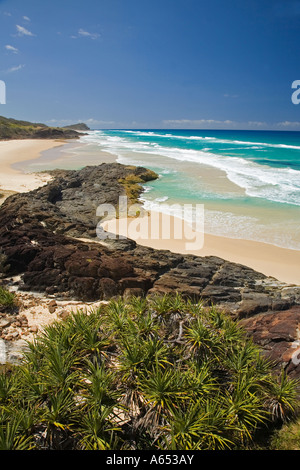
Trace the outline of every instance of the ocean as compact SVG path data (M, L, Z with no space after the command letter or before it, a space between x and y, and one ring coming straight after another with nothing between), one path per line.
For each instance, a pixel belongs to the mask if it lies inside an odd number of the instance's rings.
M63 152L59 159L53 151L45 151L41 159L27 163L26 171L36 171L55 168L80 168L89 164L97 164L99 153L104 151L116 156L119 163L144 166L157 172L160 178L145 185L145 191L142 197L144 208L168 212L170 206L177 204L204 204L204 232L216 235L259 241L300 251L300 132L268 131L192 130L147 130L94 130L81 137L78 143L63 147Z

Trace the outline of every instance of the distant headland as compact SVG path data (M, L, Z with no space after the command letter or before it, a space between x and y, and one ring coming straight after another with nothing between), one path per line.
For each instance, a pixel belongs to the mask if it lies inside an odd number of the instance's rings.
M82 123L75 124L63 127L51 127L41 123L34 123L26 121L0 116L0 140L23 139L74 139L78 138L82 135L82 131L90 130L86 124Z

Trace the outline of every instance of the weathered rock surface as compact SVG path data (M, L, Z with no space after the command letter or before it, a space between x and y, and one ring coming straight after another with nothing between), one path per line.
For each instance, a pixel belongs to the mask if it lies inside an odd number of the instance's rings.
M280 311L269 311L258 314L250 318L241 321L241 325L246 329L253 338L254 342L259 345L269 359L292 376L296 377L300 377L300 333L299 329L300 321L300 306L296 305L286 310Z
M218 305L243 322L258 344L296 375L300 372L290 358L298 337L298 318L300 314L300 287L287 285L244 266L211 256L202 258L191 255L181 255L140 246L131 240L112 240L100 241L96 235L96 227L100 217L95 216L98 205L107 203L117 207L120 196L125 194L125 187L119 182L131 175L143 181L149 180L149 173L143 168L123 166L115 163L83 168L78 171L56 171L54 180L36 191L10 196L0 208L0 269L3 281L13 283L22 290L39 292L65 299L78 299L82 301L101 301L115 296L150 295L178 292L184 295ZM12 281L13 276L19 276L17 281Z

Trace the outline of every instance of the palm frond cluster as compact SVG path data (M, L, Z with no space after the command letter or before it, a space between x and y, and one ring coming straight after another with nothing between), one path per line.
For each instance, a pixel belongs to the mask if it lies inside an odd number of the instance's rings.
M129 300L113 300L96 310L75 312L66 319L47 326L28 347L22 364L0 375L0 449L149 450L153 449L172 450L212 450L245 448L253 439L257 430L272 423L289 419L297 410L297 383L283 375L278 379L272 375L272 368L237 323L214 307L206 308L199 302L195 303L177 295L154 298L133 298Z

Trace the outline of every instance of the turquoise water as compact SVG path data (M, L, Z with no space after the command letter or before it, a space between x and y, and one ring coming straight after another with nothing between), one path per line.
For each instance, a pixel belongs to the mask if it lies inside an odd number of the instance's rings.
M205 231L214 234L262 241L289 248L300 249L300 132L253 131L171 130L112 130L110 131L95 131L82 139L86 142L98 143L101 149L118 155L118 162L145 166L154 170L160 175L159 179L146 185L146 192L143 197L145 208L166 211L170 205L177 203L205 204Z
M107 150L118 155L121 161L147 161L151 168L166 173L179 170L176 162L193 164L196 172L198 165L207 165L212 168L224 171L230 181L245 190L246 195L282 203L300 205L300 133L294 132L208 131L97 131L85 140L101 139L101 145ZM186 184L184 191L187 195L190 191L195 196L206 199L212 195L203 188L198 188L193 183L192 188ZM157 154L166 158L162 159L154 158ZM218 197L217 187L212 197ZM127 151L136 154L130 157ZM147 158L141 154L148 154Z
M300 132L266 131L178 130L98 130L81 137L80 142L65 152L65 156L52 162L48 158L39 169L46 169L52 166L63 168L77 168L90 164L97 164L101 150L115 155L119 163L139 165L152 169L159 174L158 180L146 184L143 199L145 208L168 212L168 206L175 203L204 204L205 212L205 232L218 235L262 241L280 246L300 250ZM40 162L36 161L33 165L37 166Z

